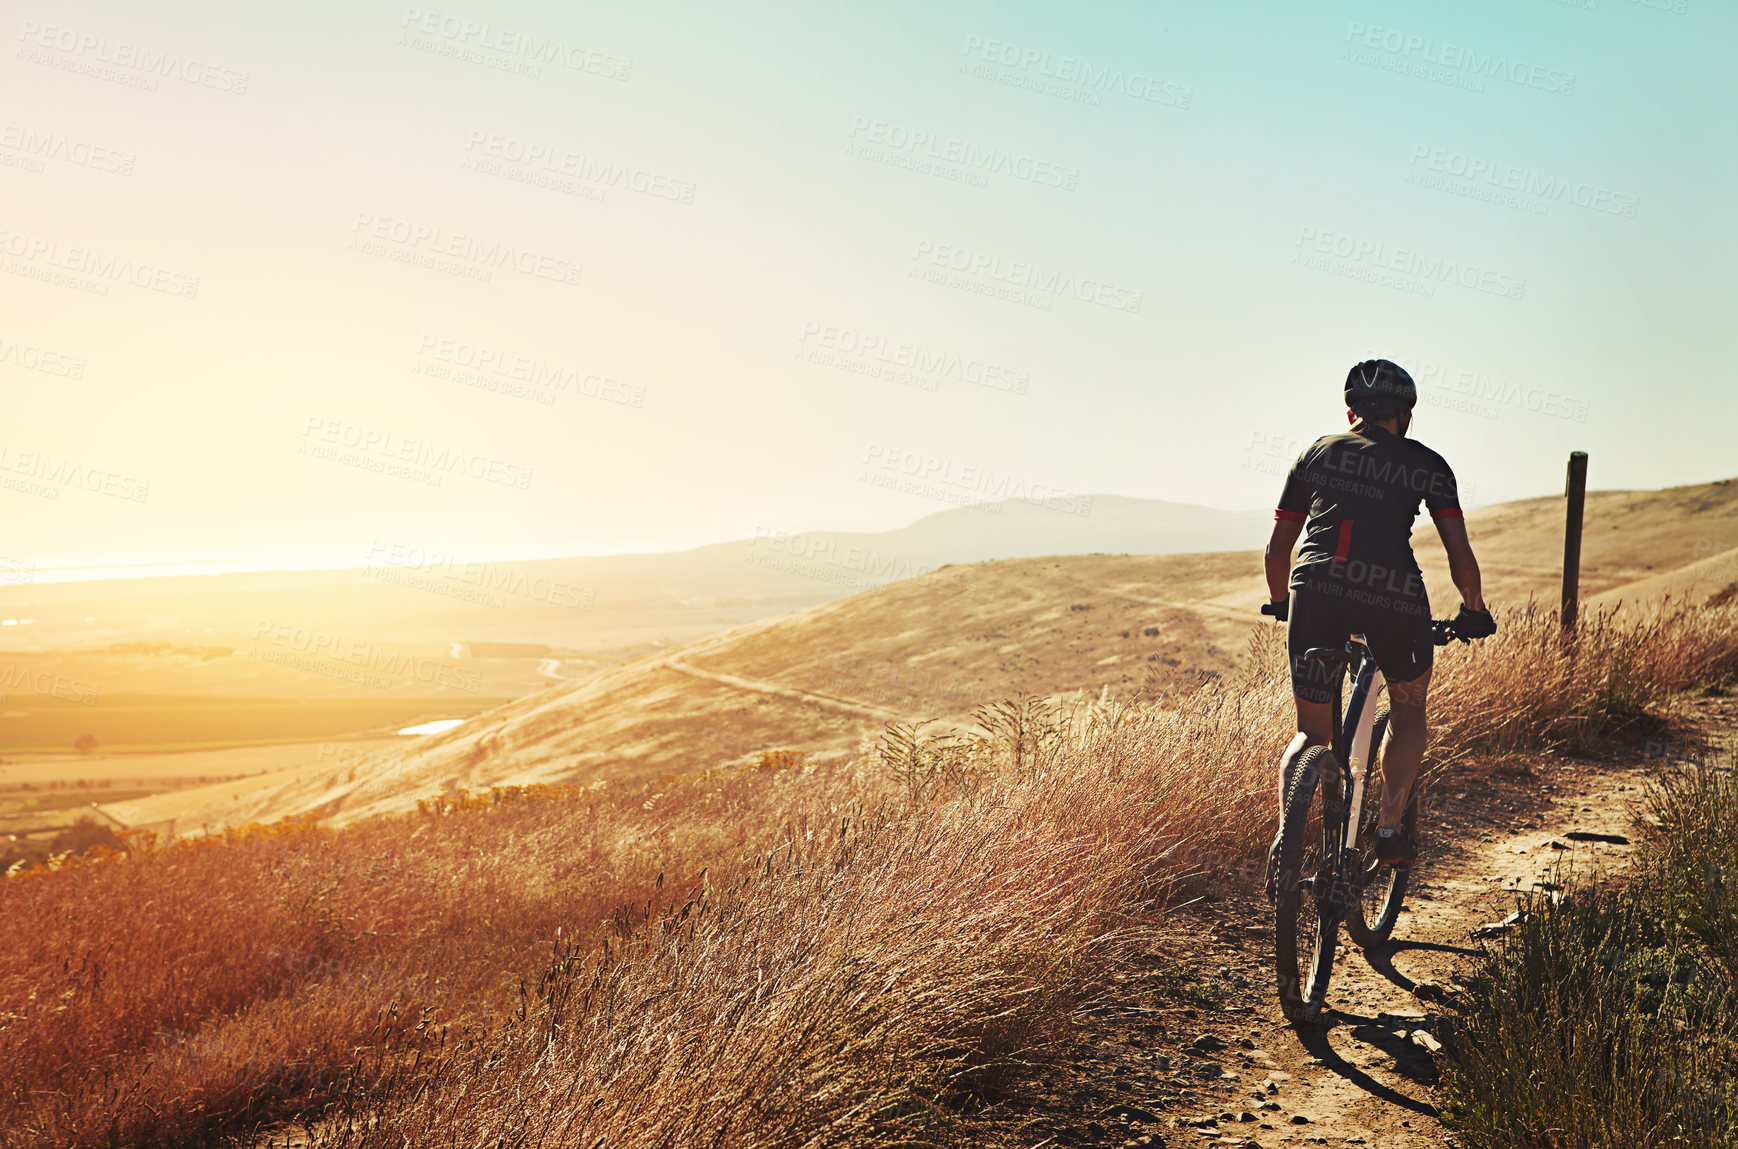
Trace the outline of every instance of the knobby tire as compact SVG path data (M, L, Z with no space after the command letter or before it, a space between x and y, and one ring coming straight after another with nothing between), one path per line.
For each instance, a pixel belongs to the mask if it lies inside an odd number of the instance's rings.
M1323 887L1329 878L1325 862L1337 855L1342 796L1341 769L1332 751L1326 747L1308 748L1293 765L1281 829L1277 876L1276 973L1282 1012L1295 1025L1313 1024L1319 1019L1331 977L1337 938L1339 913L1333 907L1333 892Z

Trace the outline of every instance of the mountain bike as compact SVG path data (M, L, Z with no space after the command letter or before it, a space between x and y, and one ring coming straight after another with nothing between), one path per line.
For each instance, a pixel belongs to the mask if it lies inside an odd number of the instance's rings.
M1386 733L1390 708L1374 704L1385 683L1361 636L1353 634L1342 648L1314 647L1304 654L1333 675L1333 728L1331 745L1308 748L1291 766L1277 851L1276 960L1281 1010L1294 1025L1317 1022L1326 997L1342 920L1351 939L1366 951L1387 942L1403 904L1410 867L1378 863L1373 845L1381 806L1382 770L1370 769ZM1403 828L1415 838L1420 785L1415 781L1405 807ZM1459 637L1452 619L1433 620L1433 640L1439 647ZM1342 715L1340 704L1347 669L1353 685Z

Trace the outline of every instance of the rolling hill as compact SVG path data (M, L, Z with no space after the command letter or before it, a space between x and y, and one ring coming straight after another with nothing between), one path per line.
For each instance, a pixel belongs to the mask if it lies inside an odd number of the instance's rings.
M401 807L438 790L536 782L631 781L740 762L777 747L825 757L855 753L891 719L965 721L973 705L1022 693L1165 691L1233 670L1265 596L1256 551L1166 556L1095 555L1008 559L947 567L623 663L515 700L442 734L346 760L238 798L218 787L106 806L118 820L176 829L315 812L342 822ZM1600 492L1589 495L1582 593L1601 602L1689 592L1707 596L1738 580L1730 554L1738 544L1738 483L1726 482L1657 492ZM1534 595L1554 605L1561 565L1562 500L1547 497L1474 512L1469 523L1486 575L1487 597L1501 604ZM1419 552L1440 615L1454 600L1438 544L1420 531Z

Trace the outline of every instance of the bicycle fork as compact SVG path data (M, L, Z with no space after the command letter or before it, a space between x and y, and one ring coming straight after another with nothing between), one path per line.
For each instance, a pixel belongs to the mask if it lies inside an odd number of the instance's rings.
M1383 684L1382 675L1367 651L1358 664L1343 719L1338 714L1338 696L1335 700L1336 721L1333 744L1340 773L1339 786L1324 789L1324 817L1332 828L1333 847L1326 858L1327 889L1319 891L1319 912L1332 913L1336 920L1345 916L1357 895L1358 832L1370 760L1375 707L1372 703ZM1361 644L1363 636L1353 636Z
M1384 686L1384 679L1379 668L1366 656L1360 668L1347 709L1345 723L1351 726L1350 737L1344 737L1345 751L1339 756L1347 779L1350 798L1348 805L1344 849L1350 851L1358 846L1358 833L1369 768L1379 747L1372 746L1375 708L1374 701Z

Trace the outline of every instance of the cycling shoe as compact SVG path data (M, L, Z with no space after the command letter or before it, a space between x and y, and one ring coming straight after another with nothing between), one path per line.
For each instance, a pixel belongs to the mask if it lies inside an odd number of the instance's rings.
M1377 862L1400 866L1410 866L1416 863L1418 853L1417 845L1411 836L1402 831L1386 831L1378 829L1374 837L1374 852Z

